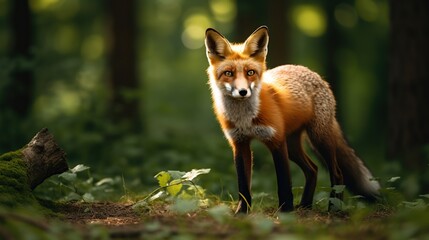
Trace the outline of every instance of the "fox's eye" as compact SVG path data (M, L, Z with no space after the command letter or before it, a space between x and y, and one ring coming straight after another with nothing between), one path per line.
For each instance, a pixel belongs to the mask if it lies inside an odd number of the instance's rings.
M248 76L251 76L255 74L255 71L253 70L248 70L247 73Z
M226 71L224 72L225 76L230 77L233 75L232 71Z

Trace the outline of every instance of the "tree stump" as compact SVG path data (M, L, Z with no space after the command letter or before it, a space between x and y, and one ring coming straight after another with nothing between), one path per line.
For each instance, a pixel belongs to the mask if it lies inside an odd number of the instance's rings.
M33 190L46 179L52 175L61 173L67 171L68 167L65 156L65 152L56 144L52 135L51 135L46 128L38 132L29 143L19 150L10 152L0 155L0 207L12 208L27 207L32 206L40 209L44 208L39 203L33 194Z
M68 165L66 161L66 156L65 152L61 149L55 141L52 134L48 130L46 127L36 134L30 142L25 146L21 150L24 159L27 164L27 171L28 181L29 185L32 190L40 184L47 178L53 175L57 174L62 173L68 170Z

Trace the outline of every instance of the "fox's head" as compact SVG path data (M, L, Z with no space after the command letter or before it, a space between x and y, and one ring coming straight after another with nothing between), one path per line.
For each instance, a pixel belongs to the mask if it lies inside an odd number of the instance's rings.
M205 44L207 52L207 56L210 66L207 70L210 78L211 84L216 84L217 88L225 95L231 96L235 98L242 99L249 98L252 94L257 93L261 86L262 76L266 68L265 60L266 60L268 40L268 28L265 26L261 26L250 35L244 43L240 44L231 44L222 34L211 28L206 30Z

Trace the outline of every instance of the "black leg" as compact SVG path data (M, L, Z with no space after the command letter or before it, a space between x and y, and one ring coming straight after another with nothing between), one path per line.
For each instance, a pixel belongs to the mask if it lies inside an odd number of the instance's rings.
M312 208L312 204L315 190L317 182L317 175L318 169L316 165L312 161L306 153L304 152L301 139L301 132L291 135L287 140L288 151L291 159L293 161L301 168L305 176L306 180L305 184L304 189L299 207L305 208L309 209Z
M238 181L239 197L239 203L237 208L236 213L240 212L241 213L248 213L250 209L252 201L251 197L250 188L251 183L252 161L252 156L250 148L250 141L242 142L234 144L234 158L236 169Z
M269 146L272 154L275 166L277 178L278 193L279 203L279 207L281 211L291 211L294 209L293 204L293 198L292 189L289 166L287 148L286 143L283 143L278 146Z

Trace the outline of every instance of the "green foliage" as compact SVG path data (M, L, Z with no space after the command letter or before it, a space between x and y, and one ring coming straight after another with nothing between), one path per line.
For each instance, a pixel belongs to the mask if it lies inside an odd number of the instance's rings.
M160 197L167 196L176 197L184 199L196 198L204 198L205 194L205 190L201 187L193 182L195 178L202 174L206 174L210 172L210 169L202 169L196 170L194 169L189 172L171 171L167 172L163 171L154 176L158 180L160 188L159 187L159 192L155 196L157 197L152 196L150 200L154 200ZM164 190L160 189L166 189Z
M429 209L429 196L424 194L411 201L405 201L393 186L402 180L398 177L392 177L385 181L383 190L384 202L375 204L368 204L361 201L359 197L347 195L343 186L335 186L331 188L318 188L313 210L298 209L291 213L280 213L276 208L276 197L264 192L254 192L252 212L248 215L233 216L232 210L238 201L226 201L214 196L207 197L205 188L197 184L201 175L209 176L210 169L194 169L188 172L176 171L162 171L154 175L159 187L139 201L135 202L133 207L135 211L141 213L143 226L133 231L141 231L140 236L152 239L163 239L172 237L198 239L226 238L241 239L339 239L359 237L367 239L379 238L396 239L420 239L429 237L429 233L425 229L429 228L427 213ZM0 222L5 228L0 230L18 238L29 236L38 236L42 238L56 238L60 232L69 234L70 239L86 239L90 238L107 239L113 236L114 232L102 228L91 226L83 232L68 224L58 221L53 221L48 224L37 224L37 217L28 218L24 215L13 215L0 209ZM102 195L109 196L109 189L120 189L120 183L113 184L114 178L104 178L94 182L89 167L79 164L67 172L50 179L41 185L53 187L63 193L57 200L76 200L89 202L101 199ZM339 203L338 211L327 212L327 204L334 200L329 198L331 190L346 195L344 202ZM303 187L295 187L294 192L298 199ZM105 184L109 187L103 187L99 196L96 189ZM3 158L9 161L15 159L13 154ZM16 229L26 229L20 232Z
M118 199L127 194L122 177L113 177L115 178L108 177L99 179L95 179L90 172L90 167L86 166L82 164L78 164L73 168L68 171L56 176L53 176L47 180L40 186L36 189L35 194L41 198L53 201L60 201L64 202L71 201L83 201L87 202L102 201Z
M194 211L201 206L207 206L208 202L205 193L205 189L195 183L195 181L199 175L210 173L210 169L193 169L189 172L173 171L161 171L153 177L158 180L159 187L153 191L146 197L135 204L133 207L137 209L143 206L145 206L152 201L159 200L175 201L170 209L179 213L185 213Z

